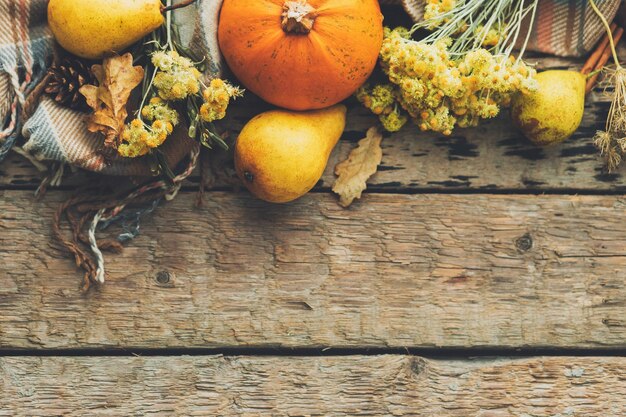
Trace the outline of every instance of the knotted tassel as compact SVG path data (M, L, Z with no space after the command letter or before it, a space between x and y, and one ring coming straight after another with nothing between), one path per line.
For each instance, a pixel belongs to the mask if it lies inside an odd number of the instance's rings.
M85 271L82 287L83 291L88 290L92 284L103 284L106 278L105 261L103 250L121 251L122 243L138 235L140 216L152 213L162 199L170 200L174 198L180 189L182 183L195 169L200 151L198 144L189 155L189 161L184 171L174 177L171 182L160 180L142 186L122 198L109 198L95 197L80 193L63 203L56 212L53 224L53 234L74 257L77 265ZM97 230L105 228L117 221L134 217L132 228L124 227L124 232L115 239L97 240ZM61 224L65 216L73 231L72 239L66 239L61 230ZM124 213L129 205L144 207L132 212ZM88 225L87 234L82 232L84 225Z

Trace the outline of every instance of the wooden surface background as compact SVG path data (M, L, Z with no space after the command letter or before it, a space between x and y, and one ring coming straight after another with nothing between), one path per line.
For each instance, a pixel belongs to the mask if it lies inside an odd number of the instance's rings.
M513 416L621 416L626 415L624 375L626 360L622 358L561 358L445 360L395 355L337 357L249 357L202 356L166 357L98 357L0 358L0 368L5 381L0 399L0 416L28 415L33 416L81 416L90 415L111 416L144 415L217 416L468 416L494 417Z
M626 416L626 208L624 167L608 175L590 137L604 125L609 95L598 87L588 98L583 126L568 142L548 148L536 148L512 129L506 114L475 129L457 130L451 138L419 133L412 125L384 139L383 163L362 199L345 211L329 191L333 181L332 169L376 121L351 101L346 132L332 155L325 175L312 193L293 203L279 206L257 201L240 188L228 153L214 152L207 163L213 173L202 209L194 206L200 178L194 173L175 201L163 204L141 226L141 234L119 255L107 254L108 283L85 294L79 291L81 273L51 237L52 212L80 186L102 181L92 174L77 172L39 201L33 197L42 175L22 158L14 154L0 166L0 416L98 415L299 416L478 416L483 417ZM227 124L233 137L248 118L266 107L249 98L234 109ZM543 58L537 65L542 68L577 68L580 61Z

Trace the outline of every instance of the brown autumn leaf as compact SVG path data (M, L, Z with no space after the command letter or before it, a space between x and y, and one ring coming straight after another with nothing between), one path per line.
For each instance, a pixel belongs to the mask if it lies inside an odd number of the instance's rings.
M98 82L99 86L87 85L82 86L79 91L85 96L87 104L94 110L88 120L88 130L92 132L101 132L105 137L104 147L117 149L119 136L125 124L128 113L126 107L132 90L142 81L144 74L143 68L139 66L133 66L133 57L129 52L123 55L105 58L102 65L92 65L92 71Z
M380 145L382 140L382 135L376 127L372 127L367 132L366 137L360 140L355 148L351 150L350 154L346 160L336 165L335 169L335 173L338 177L333 185L332 190L340 196L339 204L344 207L348 207L354 200L360 198L363 190L367 187L366 182L376 171L382 159L382 150Z

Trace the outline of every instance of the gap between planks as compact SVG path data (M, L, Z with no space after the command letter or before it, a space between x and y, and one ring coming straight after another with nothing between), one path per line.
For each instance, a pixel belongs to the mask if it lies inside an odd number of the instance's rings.
M503 188L390 188L368 185L362 194L403 195L437 194L444 195L509 195L548 196L552 195L561 196L619 196L626 195L626 187L617 186L609 189L561 188L517 188L511 189ZM250 194L242 185L230 186L223 186L206 187L204 194L210 198L211 193L233 193L237 195L246 197ZM34 198L46 198L36 196L34 192L36 188L26 185L0 185L0 191L24 191L31 192ZM71 185L62 185L46 190L44 196L50 193L77 191L77 184ZM102 189L110 191L114 189L111 185L119 182L118 178L111 177L109 181L96 181L90 184L97 184ZM338 198L329 187L318 185L306 194L330 194ZM189 183L180 187L179 191L190 193L199 192L199 186Z
M626 357L626 349L613 347L588 349L572 348L530 348L526 347L510 348L480 348L476 347L454 348L426 347L422 348L364 347L303 347L289 348L277 346L275 347L238 347L216 348L146 348L140 349L130 348L93 348L82 349L78 348L62 349L0 349L0 357L142 357L213 356L236 357L240 356L261 357L340 357L363 356L398 355L410 355L433 359L445 359L454 360L503 357L511 358L552 357Z

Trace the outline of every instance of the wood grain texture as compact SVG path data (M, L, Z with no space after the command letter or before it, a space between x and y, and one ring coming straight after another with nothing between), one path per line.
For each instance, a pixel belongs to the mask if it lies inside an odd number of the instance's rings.
M626 198L607 196L393 195L370 194L348 211L340 208L329 194L312 194L292 204L279 206L262 203L242 194L211 192L203 210L193 210L195 193L184 193L142 224L142 234L120 255L107 255L108 284L84 296L77 290L81 274L49 238L52 212L63 196L53 192L42 202L35 202L28 191L3 191L0 200L0 348L84 348L251 347L527 347L626 348L626 290L623 279L626 268Z
M583 124L576 134L564 143L547 148L534 146L512 127L507 114L473 129L459 129L450 137L419 132L415 126L407 126L398 133L388 135L383 142L383 159L379 172L369 180L369 189L381 191L472 189L493 190L543 190L566 189L602 191L607 190L626 190L626 168L622 167L610 175L604 169L604 163L591 140L595 132L603 127L609 103L600 93L594 93L589 100ZM330 188L334 180L333 168L336 164L345 159L358 140L364 137L367 129L376 124L376 119L352 101L348 115L348 123L342 139L331 156L326 170L318 187ZM0 175L0 187L37 187L42 174L16 154L3 163ZM218 150L212 153L210 164L213 174L211 187L216 188L232 187L240 184L234 173L231 154ZM231 141L246 121L268 107L250 99L248 103L232 109L229 125ZM83 172L65 180L65 186L74 186L87 181ZM188 181L187 185L198 185L199 177L197 173Z
M66 416L172 416L363 416L552 417L556 416L591 417L621 416L626 414L626 358L543 357L526 359L433 360L407 356L290 357L243 357L197 356L193 357L150 357L0 358L0 416L28 415L33 416L61 415Z

